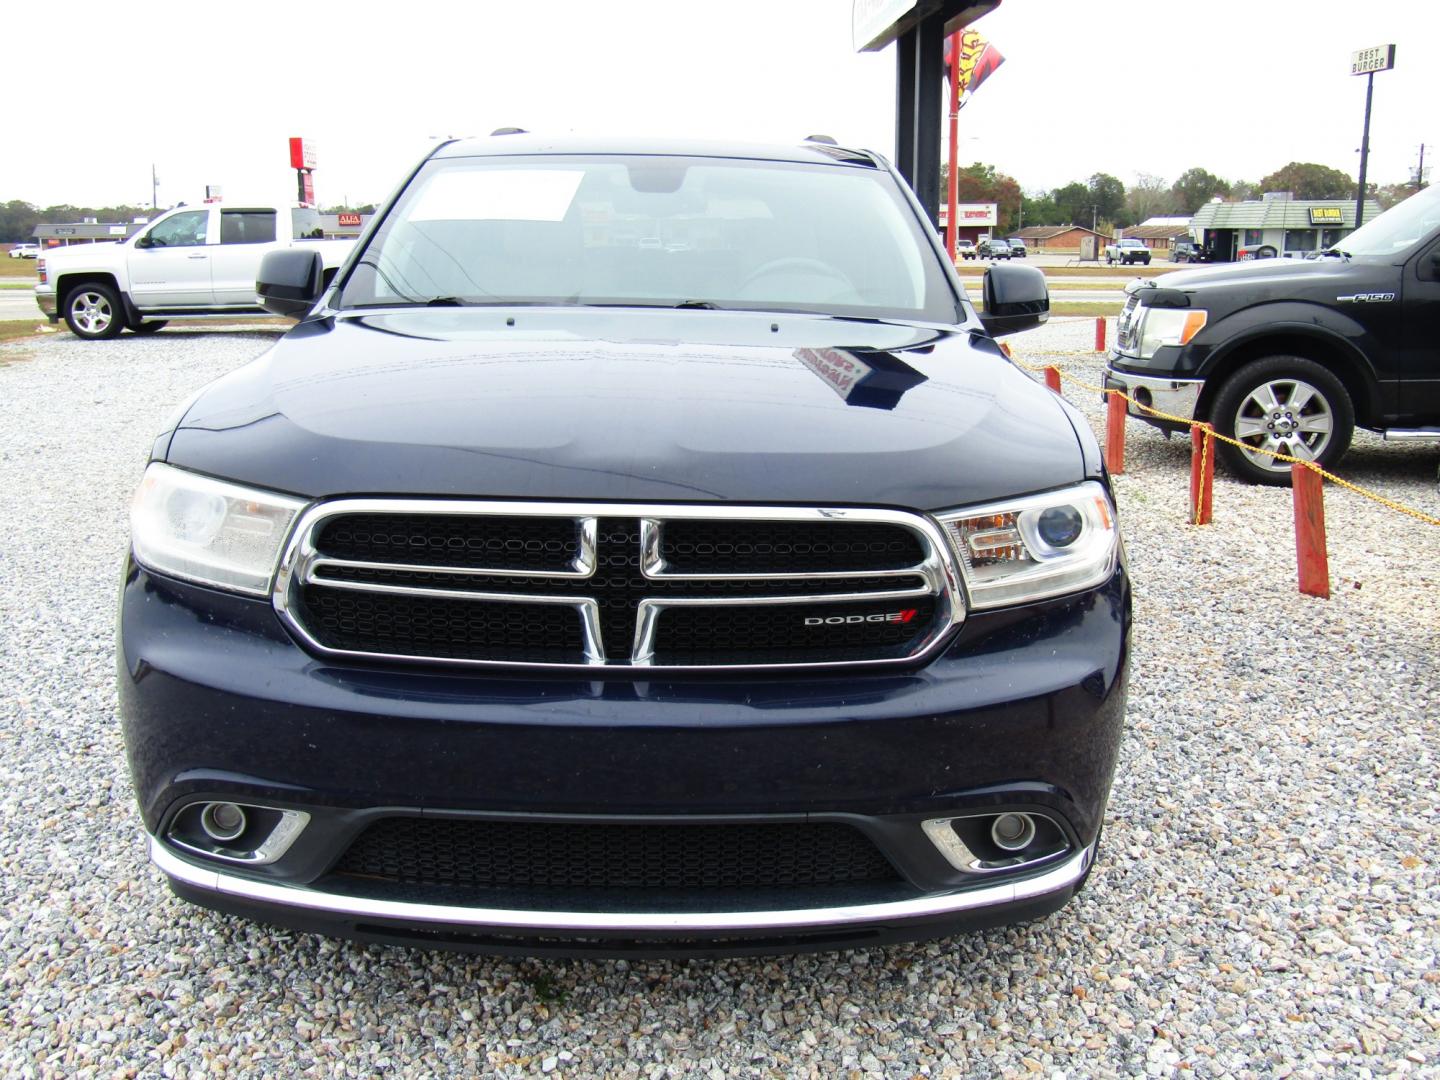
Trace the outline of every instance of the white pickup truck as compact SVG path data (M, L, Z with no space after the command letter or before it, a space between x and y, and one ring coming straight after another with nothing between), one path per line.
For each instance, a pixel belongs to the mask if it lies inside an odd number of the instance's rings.
M1107 264L1119 263L1123 265L1127 265L1138 262L1148 266L1151 262L1152 252L1139 238L1122 238L1117 243L1105 246L1104 255Z
M320 215L312 209L270 205L214 203L197 207L181 206L166 212L126 241L76 245L44 251L38 261L36 295L40 308L53 323L63 317L72 332L81 339L111 339L127 328L137 333L155 332L172 319L202 319L266 314L256 298L255 281L262 258L270 251L300 245L313 246L320 251L327 284L354 247L353 239L321 240Z

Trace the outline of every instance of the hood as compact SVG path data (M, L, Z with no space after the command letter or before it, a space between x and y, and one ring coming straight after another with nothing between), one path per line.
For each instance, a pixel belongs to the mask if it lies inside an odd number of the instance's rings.
M104 249L115 246L119 242L106 240L76 244L53 248L41 248L39 256L47 261L47 265L53 260L82 259L93 253L96 249Z
M1332 257L1314 260L1270 259L1218 264L1167 273L1150 279L1157 287L1181 289L1219 284L1235 284L1247 287L1262 286L1274 283L1287 287L1341 277L1352 271L1357 262Z
M300 325L260 359L213 384L193 403L171 440L166 459L182 467L307 497L377 494L645 501L708 501L893 506L938 509L1059 486L1085 478L1080 439L1054 395L1006 361L993 341L976 332L815 316L631 309L434 308L386 313L349 313Z

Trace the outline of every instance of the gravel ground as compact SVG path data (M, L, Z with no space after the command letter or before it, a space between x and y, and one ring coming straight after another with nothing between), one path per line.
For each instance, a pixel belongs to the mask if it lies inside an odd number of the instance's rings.
M127 505L152 436L187 392L260 352L272 338L260 332L171 332L88 345L62 335L0 348L0 958L0 1071L5 1076L395 1075L844 1076L1183 1076L1440 1075L1440 809L1436 782L1440 532L1342 491L1326 491L1334 598L1324 602L1297 594L1288 492L1217 481L1213 527L1185 525L1187 447L1132 422L1126 474L1117 481L1138 598L1129 729L1110 809L1103 858L1083 896L1045 922L915 946L781 958L679 962L520 962L348 944L232 920L180 904L146 863L114 712L112 617ZM1362 435L1342 474L1437 514L1436 448L1399 448ZM1092 320L1061 321L1014 341L1024 361L1063 359L1096 382ZM1099 402L1071 392L1098 427Z

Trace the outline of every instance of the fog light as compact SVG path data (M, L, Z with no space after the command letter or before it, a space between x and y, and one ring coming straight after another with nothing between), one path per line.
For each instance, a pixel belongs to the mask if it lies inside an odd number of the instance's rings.
M1034 840L1036 833L1035 823L1030 815L1010 813L997 816L991 827L991 838L995 845L1004 851L1019 851L1024 849Z
M246 814L240 806L230 803L208 803L201 814L201 826L207 836L213 840L222 842L234 840L244 832L247 822Z

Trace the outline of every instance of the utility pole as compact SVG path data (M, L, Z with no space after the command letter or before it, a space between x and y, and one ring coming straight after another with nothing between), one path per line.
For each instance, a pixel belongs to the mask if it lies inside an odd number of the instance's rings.
M158 179L156 175L155 166L152 162L152 209L158 209L158 200L157 196L158 188Z
M1419 150L1419 161L1415 173L1414 186L1416 192L1422 190L1425 185L1425 168L1424 164L1425 150L1425 144L1421 143Z
M1390 44L1359 50L1351 54L1351 75L1367 75L1367 85L1364 124L1360 149L1359 177L1357 187L1355 223L1356 229L1363 224L1369 146L1368 139L1370 125L1373 91L1373 75L1378 71L1390 70L1394 67L1395 45Z

